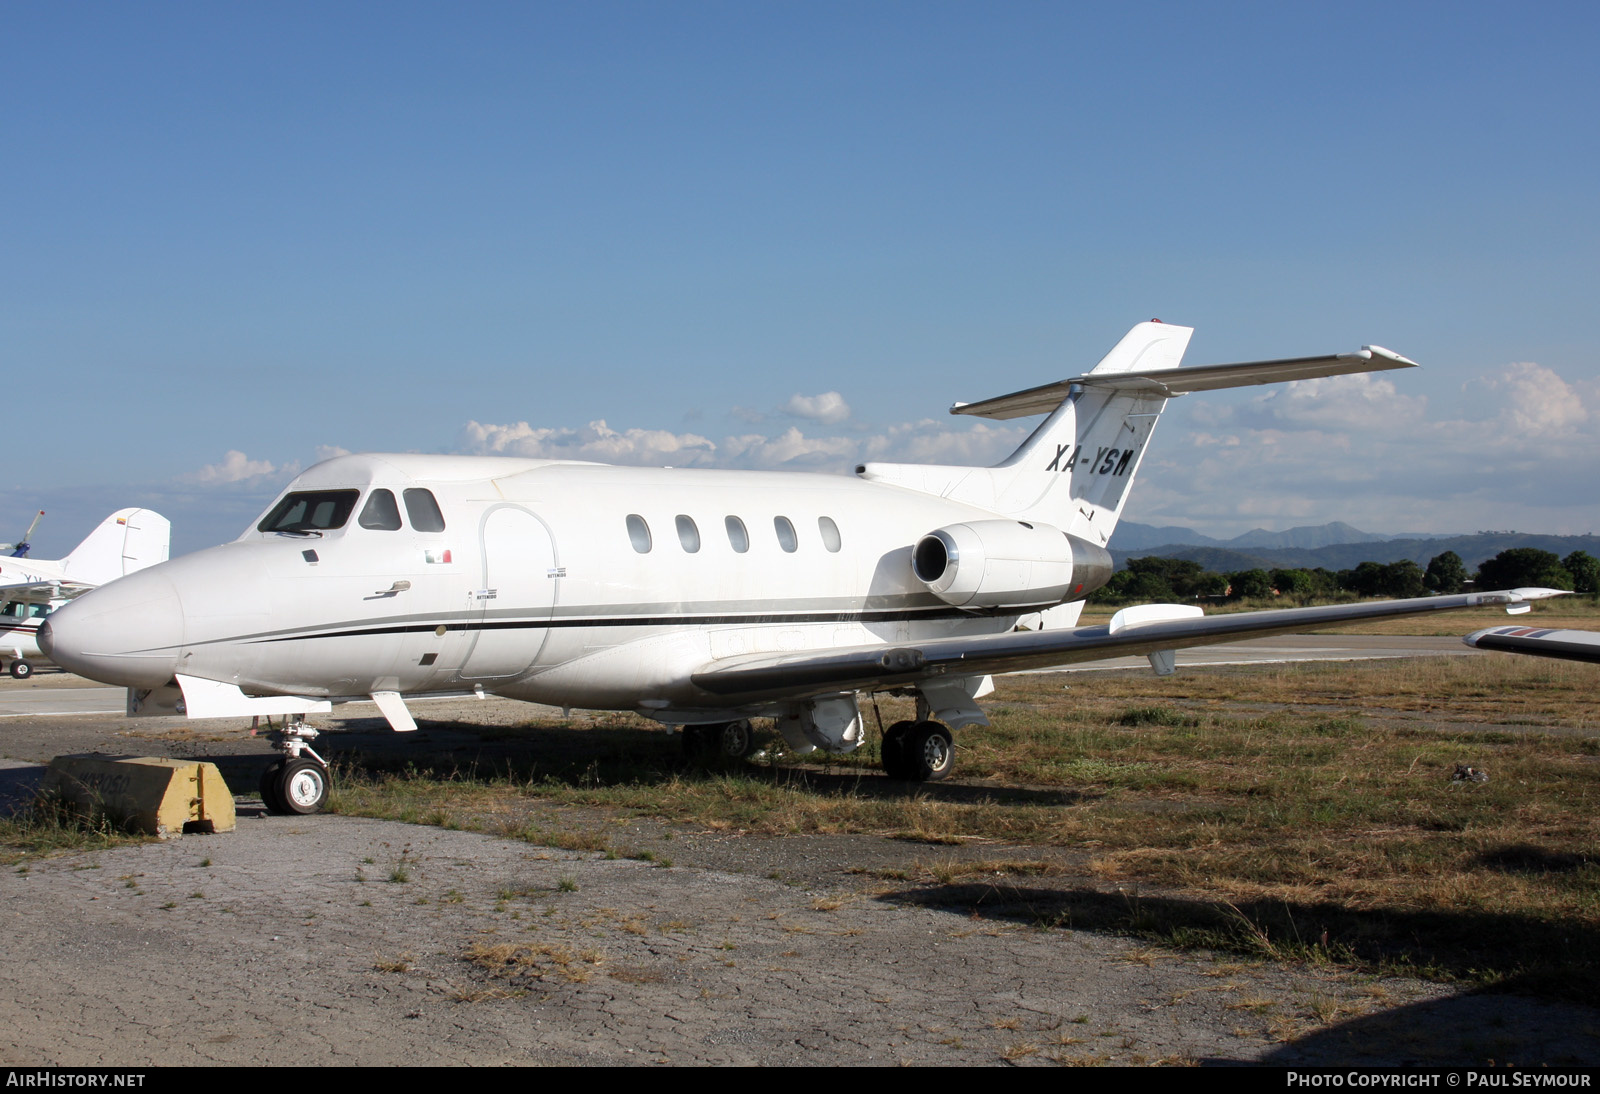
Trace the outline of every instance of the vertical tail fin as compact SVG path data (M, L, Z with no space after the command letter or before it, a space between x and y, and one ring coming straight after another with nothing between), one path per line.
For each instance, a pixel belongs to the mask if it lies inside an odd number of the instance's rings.
M124 508L108 517L61 562L62 569L70 580L87 584L102 584L167 559L170 547L170 521L154 511L138 508Z
M860 469L862 476L945 496L1017 519L1037 519L1104 547L1121 513L1144 451L1167 398L1142 385L1125 391L1080 382L1131 373L1145 374L1178 368L1194 329L1152 321L1135 325L1086 376L972 404L957 404L953 412L1007 420L1049 411L1049 416L1008 459L991 469L872 463Z
M1000 399L962 411L994 417L1011 417L1036 412L1040 400L1061 400L1055 410L1013 455L991 471L1010 474L1010 482L996 484L995 507L1007 515L1038 518L1092 543L1106 545L1122 511L1145 450L1167 400L1165 396L1142 386L1123 389L1069 381ZM1178 369L1194 329L1152 321L1136 325L1081 381Z
M857 470L865 477L947 497L1016 519L1047 523L1089 542L1105 546L1119 518L1157 420L1168 398L1188 393L1412 367L1416 363L1375 345L1340 354L1178 368L1193 329L1153 321L1135 326L1089 374L971 404L956 404L951 411L1003 420L1048 412L1049 416L1009 459L992 468L868 464Z

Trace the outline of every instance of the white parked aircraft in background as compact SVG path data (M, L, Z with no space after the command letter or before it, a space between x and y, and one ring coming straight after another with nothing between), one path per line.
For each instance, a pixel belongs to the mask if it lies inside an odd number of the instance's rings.
M185 713L190 717L295 715L278 738L286 756L263 777L264 797L275 811L314 812L326 797L327 773L299 716L329 709L331 701L371 697L396 731L415 729L404 697L478 691L575 708L630 710L684 730L685 742L744 752L754 717L773 718L791 750L851 752L867 735L858 695L887 689L916 695L917 716L884 732L882 765L893 778L931 781L951 771L954 727L988 723L976 701L991 690L990 674L1143 653L1159 672L1172 672L1174 649L1367 618L1498 603L1523 611L1539 589L1205 617L1197 606L1149 605L1122 610L1106 625L1076 626L1083 600L1113 573L1106 547L1166 399L1187 392L1413 366L1377 346L1341 355L1179 369L1192 329L1153 321L1139 324L1087 375L952 410L1002 419L1049 413L1011 458L992 468L867 463L854 479L820 474L617 467L568 461L413 455L349 455L305 471L240 540L153 567L79 599L48 619L40 641L63 668L129 689L129 713Z
M65 558L58 560L36 560L18 556L0 558L0 656L10 656L10 675L20 679L32 675L33 667L28 659L41 656L36 637L44 616L73 597L112 580L169 559L170 521L151 510L125 507L107 518ZM25 551L42 511L16 548Z

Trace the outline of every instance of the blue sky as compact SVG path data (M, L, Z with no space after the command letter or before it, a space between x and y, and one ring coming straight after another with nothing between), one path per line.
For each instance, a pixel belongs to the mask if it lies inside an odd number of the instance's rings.
M1197 327L1190 364L1389 346L1426 367L1390 377L1178 400L1159 430L1126 517L1220 534L1341 519L1375 531L1594 530L1600 494L1600 335L1596 335L1598 11L1593 5L972 4L598 3L49 4L1 8L4 172L0 172L0 354L12 391L13 487L0 492L0 539L46 508L35 554L60 555L113 507L146 503L172 517L176 551L231 539L294 472L333 450L502 451L650 462L846 471L862 456L980 462L1003 456L1016 431L946 416L948 404L1042 383L1087 368L1135 322L1153 316Z

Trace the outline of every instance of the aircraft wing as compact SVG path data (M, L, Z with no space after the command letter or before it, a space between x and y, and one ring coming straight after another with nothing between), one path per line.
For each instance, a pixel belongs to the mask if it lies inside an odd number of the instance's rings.
M18 580L0 580L0 596L19 597L35 596L41 599L77 596L93 586L61 580Z
M707 664L692 674L693 684L720 697L794 698L873 686L909 686L940 677L971 677L1043 668L1324 628L1358 620L1422 614L1498 604L1515 613L1526 612L1531 600L1566 594L1562 590L1526 588L1513 590L1204 616L1197 607L1177 605L1147 605L1121 611L1107 624L1052 631L1006 633L800 652L735 656Z
M1475 648L1600 663L1600 634L1587 631L1508 626L1479 630L1463 637L1464 643Z

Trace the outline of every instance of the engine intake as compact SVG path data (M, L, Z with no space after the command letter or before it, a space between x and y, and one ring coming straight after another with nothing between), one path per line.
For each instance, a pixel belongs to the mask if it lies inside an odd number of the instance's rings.
M942 527L924 536L912 550L912 573L942 600L959 607L1035 609L1084 598L1107 582L1113 571L1112 559L1106 549L1045 524L996 519L970 522Z

